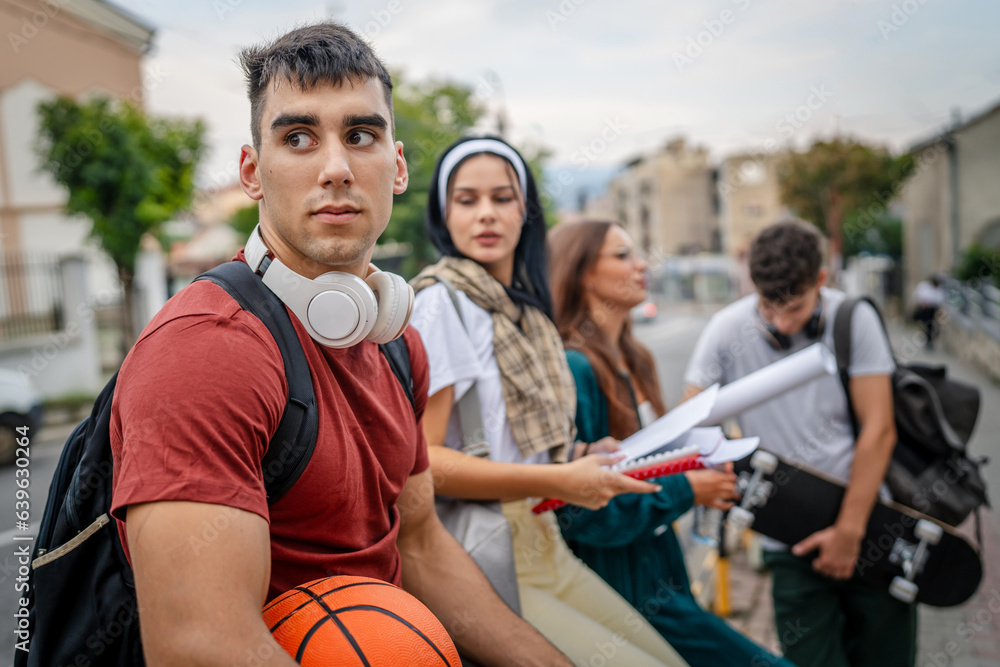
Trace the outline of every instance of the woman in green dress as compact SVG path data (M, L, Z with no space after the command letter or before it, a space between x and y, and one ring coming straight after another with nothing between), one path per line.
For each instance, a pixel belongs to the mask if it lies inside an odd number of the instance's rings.
M558 226L549 233L549 268L555 318L577 387L576 437L583 442L594 443L609 435L621 440L665 413L652 354L631 333L630 310L647 299L647 268L624 229L613 222L586 221ZM629 494L616 497L604 508L596 511L570 505L559 510L559 525L572 551L637 608L691 666L791 665L761 648L700 607L692 595L681 549L671 523L696 504L727 509L735 495L735 478L729 465L727 470L699 470L657 479L663 490L647 495Z

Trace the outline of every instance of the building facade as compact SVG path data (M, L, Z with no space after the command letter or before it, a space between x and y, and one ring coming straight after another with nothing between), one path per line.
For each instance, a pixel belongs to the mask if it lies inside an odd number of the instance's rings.
M710 164L708 152L703 148L689 148L682 139L674 139L656 154L635 159L609 184L606 204L632 237L635 243L653 259L718 250L721 244L718 219L718 203L715 182L715 171Z
M45 173L39 171L35 145L39 124L36 108L40 102L62 95L76 98L99 94L122 98L142 106L144 92L141 59L149 47L154 31L116 8L97 0L54 0L34 3L29 0L0 0L0 33L6 36L14 55L8 54L0 71L0 251L43 251L58 254L77 252L86 245L90 224L64 215L65 192Z
M918 157L914 175L905 183L900 196L904 233L906 294L910 294L917 282L931 274L950 272L960 263L962 255L973 243L981 243L989 247L1000 249L1000 152L1000 103L963 123L957 123L949 130L913 146L910 150Z
M142 58L150 46L154 30L134 17L100 0L0 0L0 33L6 42L0 75L0 268L0 363L30 375L46 396L95 391L101 387L101 367L94 330L95 308L119 301L122 293L113 264L90 238L91 221L65 215L66 191L41 169L36 147L39 129L38 104L61 95L79 99L96 94L123 99L141 107L147 87L156 83L158 77L142 70ZM76 151L80 159L86 159L89 144L83 142ZM137 285L147 273L143 258L137 271Z
M718 194L720 205L720 226L723 252L733 258L741 258L745 255L754 236L763 228L787 216L789 210L781 204L778 177L778 168L787 154L781 153L745 153L732 155L723 160L718 170Z

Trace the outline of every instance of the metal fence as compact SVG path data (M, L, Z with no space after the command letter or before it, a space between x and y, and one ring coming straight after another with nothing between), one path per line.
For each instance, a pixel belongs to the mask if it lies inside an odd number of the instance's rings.
M945 279L944 286L948 294L948 302L950 306L980 329L992 336L995 340L1000 341L1000 289L985 281L976 281L972 283L962 283L950 277Z
M64 298L59 260L55 255L44 253L10 252L0 254L0 342L44 334L60 330L63 324L63 308Z

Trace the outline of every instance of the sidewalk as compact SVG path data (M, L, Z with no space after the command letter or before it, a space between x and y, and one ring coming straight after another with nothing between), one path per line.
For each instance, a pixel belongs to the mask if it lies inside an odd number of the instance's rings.
M964 604L950 608L937 608L921 605L919 612L919 641L916 667L994 667L1000 665L1000 534L997 512L983 509L982 515L984 579L977 594ZM927 352L913 345L914 331L890 324L894 348L901 360L946 364L952 377L979 386L981 393L981 409L976 431L969 448L973 456L989 456L994 462L983 470L994 499L1000 491L1000 399L1000 387L979 370L971 367L945 351ZM746 551L741 549L730 555L729 563L730 613L726 619L732 626L758 643L774 651L779 651L770 596L770 575L752 568ZM960 531L975 542L972 518L960 526ZM699 576L698 566L693 561L689 568L693 582ZM711 595L702 595L703 604L711 599Z

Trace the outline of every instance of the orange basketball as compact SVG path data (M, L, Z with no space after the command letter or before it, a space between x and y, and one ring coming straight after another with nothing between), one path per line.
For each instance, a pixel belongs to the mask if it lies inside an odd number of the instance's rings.
M271 601L263 610L264 619L278 643L302 665L322 667L387 666L396 665L418 667L461 667L461 662L454 644L439 620L418 600L398 587L380 580L357 576L331 576L292 589Z

